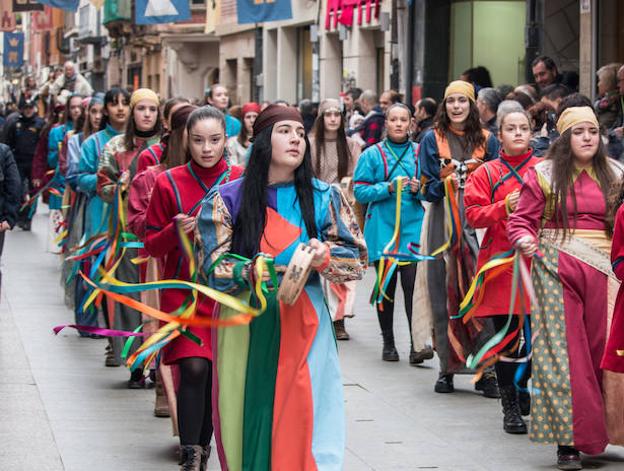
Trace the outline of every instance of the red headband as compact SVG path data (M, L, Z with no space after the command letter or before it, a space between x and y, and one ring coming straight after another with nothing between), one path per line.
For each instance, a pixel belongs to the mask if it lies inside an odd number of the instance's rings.
M254 139L263 130L268 127L272 126L278 122L283 121L296 121L303 125L303 119L299 111L295 108L272 104L259 114L253 126L253 133Z
M242 108L242 114L243 118L247 113L254 112L259 114L261 111L260 105L254 102L250 102L245 104Z

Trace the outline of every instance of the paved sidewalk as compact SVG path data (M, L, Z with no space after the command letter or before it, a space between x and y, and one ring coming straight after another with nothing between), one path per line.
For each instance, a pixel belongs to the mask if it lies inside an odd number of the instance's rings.
M45 252L47 217L45 213L36 216L32 234L17 230L8 234L3 257L3 282L0 306L0 367L3 374L0 383L0 470L100 471L138 470L163 471L177 469L175 458L176 439L172 437L169 420L152 417L154 390L129 391L124 385L129 375L125 368L104 368L105 340L80 339L74 331L65 331L55 338L52 326L73 321L72 314L63 303L58 256ZM406 471L429 469L451 471L553 470L554 448L531 444L525 436L503 434L499 401L484 398L474 392L468 376L456 377L456 394L438 395L433 392L433 384L437 376L436 360L428 361L423 368L411 368L407 361L409 345L406 320L401 308L397 307L395 321L401 362L384 364L380 359L381 345L377 322L367 301L372 279L370 274L359 288L356 318L346 322L353 340L339 343L345 388L347 430L346 471ZM587 469L624 470L624 449L611 447L605 455L584 460ZM209 470L219 470L218 464L213 458Z

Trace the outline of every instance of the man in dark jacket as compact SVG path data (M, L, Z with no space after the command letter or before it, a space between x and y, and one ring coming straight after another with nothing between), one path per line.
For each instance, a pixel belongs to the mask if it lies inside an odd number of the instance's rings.
M371 146L382 140L385 123L385 117L381 108L378 102L377 95L372 90L365 90L360 97L360 105L365 115L363 123L356 129L364 143L363 149Z
M16 223L21 194L21 181L13 155L9 147L0 143L0 259L2 254L4 242L5 232L12 229ZM2 276L0 271L0 288Z
M26 201L32 188L31 179L32 162L35 151L42 129L45 124L42 118L37 115L34 103L30 100L26 100L23 104L19 118L8 126L6 143L11 149L15 158L22 183L22 201ZM18 218L18 226L25 230L30 230L31 222L30 214L31 210L28 208L20 212Z

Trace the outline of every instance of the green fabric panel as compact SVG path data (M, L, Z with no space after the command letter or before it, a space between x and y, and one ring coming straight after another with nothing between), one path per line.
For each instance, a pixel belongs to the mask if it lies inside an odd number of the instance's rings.
M249 347L250 329L249 325L219 328L218 335L217 369L219 392L218 414L219 413L222 442L229 470L241 470L243 455L243 411L247 365ZM220 318L225 319L240 314L228 307L220 306ZM249 298L249 292L243 292L236 297L246 302Z
M271 450L274 397L280 346L280 319L279 304L274 293L267 296L268 306L264 314L253 320L250 326L250 334L247 375L245 390L244 421L243 441L244 445L243 470L248 471L269 471L271 467Z
M563 288L558 276L558 250L548 245L540 244L540 249L544 255L543 259L533 262L532 275L533 283L539 306L533 306L531 314L531 331L539 333L533 344L532 369L532 391L530 439L537 442L573 446L572 398L563 296Z

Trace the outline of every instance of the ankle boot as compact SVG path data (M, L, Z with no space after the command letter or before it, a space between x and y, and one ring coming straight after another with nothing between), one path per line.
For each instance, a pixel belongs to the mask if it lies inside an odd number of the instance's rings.
M503 427L505 432L511 434L527 434L527 427L520 413L520 409L516 389L512 384L511 386L505 386L500 388L501 397L504 417L503 420Z
M184 445L180 447L180 471L200 471L201 462L202 456L202 452L203 448L199 445Z
M385 361L399 361L399 356L397 351L395 347L393 331L391 329L390 331L382 332L383 341L382 360Z
M200 471L207 471L207 465L211 452L211 445L207 445L202 448L202 453L200 467Z
M337 320L333 322L336 338L338 340L348 340L351 338L345 329L345 326L344 319L340 319L342 320Z

